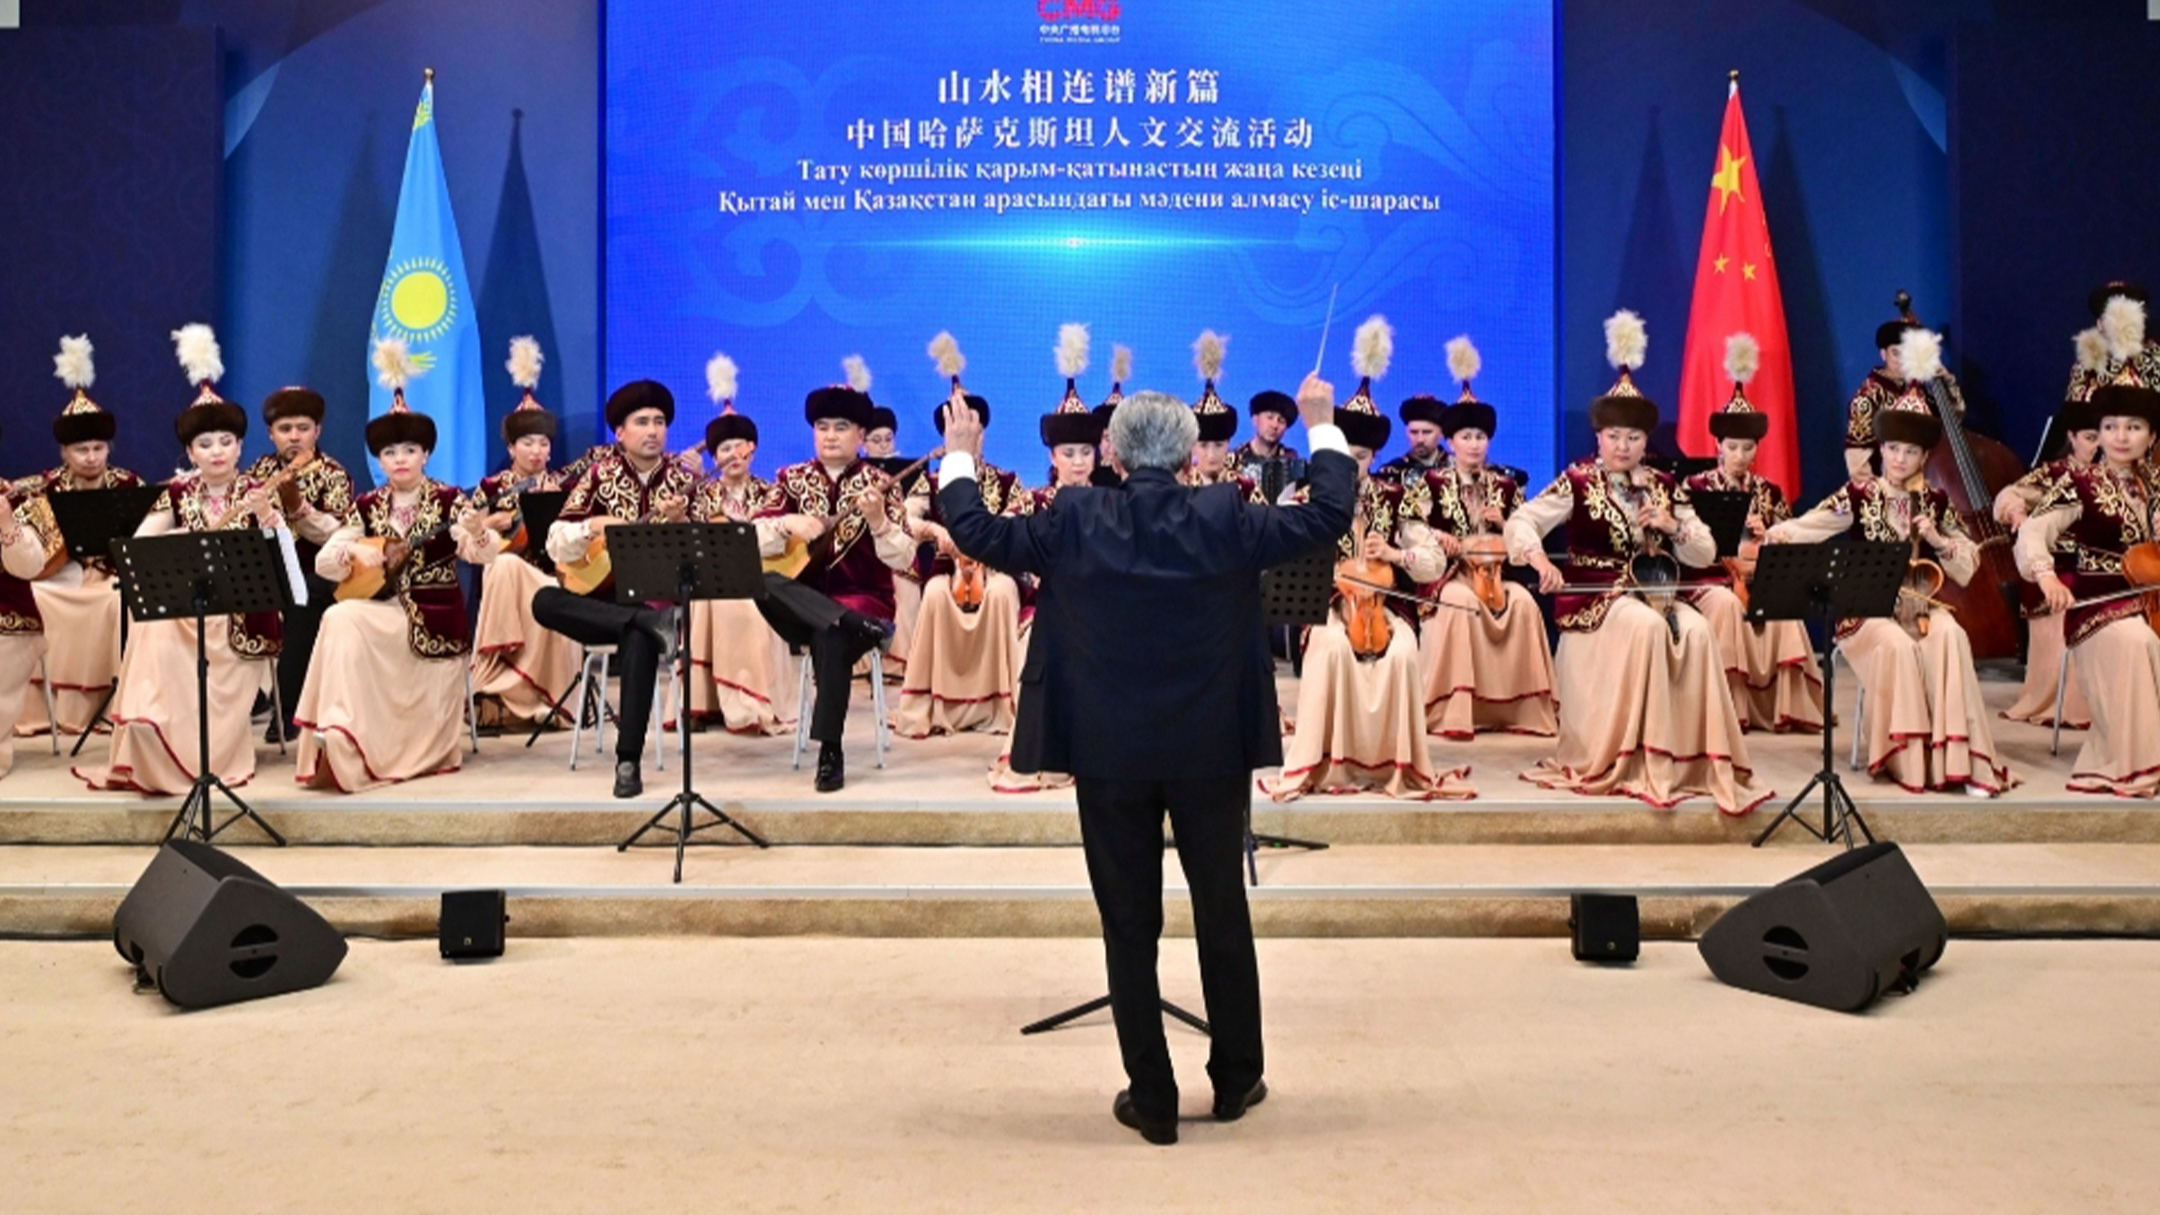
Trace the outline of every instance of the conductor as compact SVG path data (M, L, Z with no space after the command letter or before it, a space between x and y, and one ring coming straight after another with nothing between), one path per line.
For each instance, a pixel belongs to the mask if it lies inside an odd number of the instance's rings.
M1177 1141L1178 1088L1161 1021L1156 962L1162 923L1162 825L1166 812L1190 891L1211 1047L1214 1118L1232 1122L1266 1096L1256 958L1240 865L1254 770L1282 762L1277 696L1260 594L1260 571L1336 541L1351 525L1356 469L1334 417L1333 387L1314 376L1301 385L1297 405L1312 445L1309 503L1282 508L1247 503L1232 484L1190 489L1177 483L1198 435L1193 410L1165 393L1141 392L1123 398L1108 427L1110 461L1126 479L1122 487L1063 489L1049 510L1018 517L993 516L984 508L975 476L983 430L972 410L947 411L939 504L956 548L992 568L1041 578L1033 634L1022 671L1012 768L1073 774L1086 859L1103 929L1111 1004L1129 1086L1113 1102L1115 1119L1157 1145Z

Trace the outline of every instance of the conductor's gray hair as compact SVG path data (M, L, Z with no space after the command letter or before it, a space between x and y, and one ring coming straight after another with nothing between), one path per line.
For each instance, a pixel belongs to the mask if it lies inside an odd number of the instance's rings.
M1108 435L1111 447L1126 470L1147 469L1178 471L1188 466L1198 435L1197 417L1185 403L1169 394L1148 390L1123 397L1112 415Z

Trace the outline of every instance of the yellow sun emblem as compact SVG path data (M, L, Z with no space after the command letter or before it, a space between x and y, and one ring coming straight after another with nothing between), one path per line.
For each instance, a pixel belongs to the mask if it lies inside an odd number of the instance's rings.
M377 326L382 335L401 336L413 344L423 343L441 335L456 321L459 302L456 289L447 266L436 258L416 258L399 263L384 277L377 305Z

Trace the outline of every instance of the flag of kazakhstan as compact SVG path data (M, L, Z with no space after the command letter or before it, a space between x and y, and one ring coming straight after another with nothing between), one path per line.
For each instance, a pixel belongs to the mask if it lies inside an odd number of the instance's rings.
M408 407L435 418L439 442L429 462L429 475L448 484L470 486L482 479L487 456L481 356L476 309L444 176L434 118L431 70L414 118L389 253L372 318L366 359L380 338L405 338L419 373L405 389ZM364 362L370 388L370 417L390 410L393 394L376 381L371 362Z

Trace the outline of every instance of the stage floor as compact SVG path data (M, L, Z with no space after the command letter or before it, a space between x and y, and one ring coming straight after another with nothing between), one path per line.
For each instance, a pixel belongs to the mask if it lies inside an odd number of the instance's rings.
M1103 1015L1026 1039L1015 1028L1101 990L1101 946L1091 941L671 940L519 941L494 964L450 966L426 943L360 942L326 988L190 1016L130 989L130 974L106 944L0 943L0 1163L10 1210L55 1215L123 1210L516 1213L660 1210L952 1212L1745 1212L2148 1212L2160 1203L2160 1051L2150 1010L2160 1003L2160 944L2115 942L1955 943L1918 992L1851 1017L1741 992L1715 983L1688 945L1652 945L1630 969L1583 967L1556 941L1262 941L1270 1100L1232 1126L1205 1120L1204 1040L1172 1025L1186 1118L1178 1147L1153 1149L1110 1120L1111 1096L1122 1083L1113 1033ZM1198 1007L1192 949L1180 942L1164 949L1165 996Z

